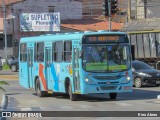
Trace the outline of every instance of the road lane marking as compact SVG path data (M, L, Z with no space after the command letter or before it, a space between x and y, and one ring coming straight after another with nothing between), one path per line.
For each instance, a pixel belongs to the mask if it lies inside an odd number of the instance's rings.
M32 108L21 108L21 111L32 111Z

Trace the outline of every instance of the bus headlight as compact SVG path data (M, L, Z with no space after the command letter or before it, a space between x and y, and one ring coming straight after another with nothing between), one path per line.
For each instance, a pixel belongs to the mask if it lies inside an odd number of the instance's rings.
M128 76L127 79L129 81L132 79Z
M88 78L85 78L85 82L89 84L97 84L95 82Z
M87 78L84 80L87 82L90 80Z
M125 83L125 84L130 82L131 81L131 77L127 76L126 79L125 79L120 83Z

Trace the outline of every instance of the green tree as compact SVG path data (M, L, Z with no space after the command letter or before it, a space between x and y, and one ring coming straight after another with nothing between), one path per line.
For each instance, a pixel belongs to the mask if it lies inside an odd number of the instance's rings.
M8 83L4 81L0 81L0 91L1 90L5 92L5 89L1 87L3 85L10 85Z

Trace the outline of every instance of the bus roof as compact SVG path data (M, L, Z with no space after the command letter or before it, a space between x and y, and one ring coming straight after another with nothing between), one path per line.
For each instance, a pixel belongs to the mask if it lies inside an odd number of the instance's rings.
M24 37L20 39L20 43L29 42L36 42L49 41L54 40L52 41L65 40L74 40L78 39L76 40L81 40L84 35L94 35L98 34L96 35L105 34L127 34L124 32L118 32L112 31L100 30L96 32L94 31L90 31L78 32L62 33L50 34L46 34L38 36L28 37Z

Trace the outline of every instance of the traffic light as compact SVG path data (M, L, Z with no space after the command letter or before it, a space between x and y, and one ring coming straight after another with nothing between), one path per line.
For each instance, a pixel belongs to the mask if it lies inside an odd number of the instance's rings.
M103 5L103 15L105 16L109 16L108 1L109 0L104 0Z
M118 0L111 0L111 14L115 14L118 10L117 5L118 1L117 3Z
M18 42L16 38L14 42L15 46L18 46Z

